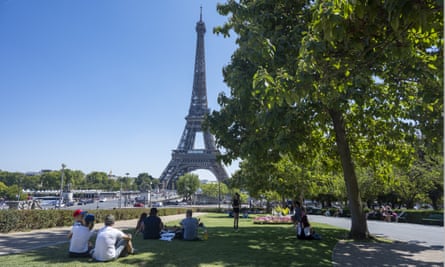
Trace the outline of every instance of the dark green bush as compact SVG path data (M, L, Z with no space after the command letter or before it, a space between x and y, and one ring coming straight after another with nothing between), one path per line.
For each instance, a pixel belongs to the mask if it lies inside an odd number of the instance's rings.
M69 226L73 224L73 210L0 210L0 232L2 233L28 231L38 229L43 229L57 227ZM148 208L132 208L130 209L96 210L90 210L89 212L94 214L96 219L96 223L103 223L106 215L113 214L117 220L127 220L140 218L139 217L142 212L150 213ZM158 209L158 215L163 216L180 214L184 214L186 210L191 208L184 207L179 208L162 208ZM218 208L202 208L192 208L193 212L218 212Z

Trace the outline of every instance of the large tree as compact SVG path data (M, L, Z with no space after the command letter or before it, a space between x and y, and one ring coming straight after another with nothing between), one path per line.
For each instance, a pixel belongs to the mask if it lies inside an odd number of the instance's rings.
M224 78L231 90L231 96L220 95L221 110L213 112L209 119L210 126L217 139L218 144L226 147L225 161L240 157L257 164L279 161L283 155L291 154L301 166L310 165L313 160L328 159L338 163L327 165L327 172L341 165L351 212L351 238L367 238L368 231L357 180L356 167L370 167L376 169L392 168L392 164L409 165L414 151L412 144L420 131L426 138L430 149L442 149L443 127L443 26L442 7L440 1L267 1L231 0L217 8L222 15L230 15L228 22L215 31L228 35L232 29L238 35L237 40L239 47L232 56L231 62L224 70Z

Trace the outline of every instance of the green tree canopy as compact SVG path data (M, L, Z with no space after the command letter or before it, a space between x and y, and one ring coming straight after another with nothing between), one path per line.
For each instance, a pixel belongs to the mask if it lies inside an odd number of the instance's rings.
M179 178L176 184L177 186L177 191L179 195L183 196L186 200L190 200L192 195L193 196L200 186L199 176L191 173L186 173L186 174L180 177Z
M200 187L202 191L202 194L211 197L216 198L220 197L219 196L220 193L222 197L223 196L229 193L229 191L227 185L221 182L213 182L211 183L201 184Z
M135 178L134 182L138 189L139 190L143 192L148 192L150 188L150 186L153 186L157 179L155 179L150 175L147 173L141 173Z
M239 157L259 166L274 163L290 153L299 166L314 166L313 161L327 162L325 170L331 172L341 168L351 211L351 226L350 235L355 238L364 238L369 235L357 180L356 167L370 167L381 170L391 169L393 165L406 166L411 163L417 134L421 132L425 137L425 146L431 149L442 149L443 139L443 26L442 2L437 1L267 1L231 0L217 7L220 13L229 16L227 23L215 31L227 35L233 30L238 36L237 41L239 47L232 56L231 62L224 70L224 80L231 89L231 96L220 95L219 100L221 111L214 111L209 118L209 123L219 145L226 147L227 153L224 158L226 162ZM271 176L261 175L259 180L266 180L265 185Z

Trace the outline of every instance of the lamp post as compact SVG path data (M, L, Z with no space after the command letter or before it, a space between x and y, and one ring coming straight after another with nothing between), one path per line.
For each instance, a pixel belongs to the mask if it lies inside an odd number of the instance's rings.
M219 179L218 181L218 209L220 209L221 199L221 187Z
M151 208L151 198L152 186L152 182L150 181L149 196L149 208Z
M100 195L100 191L96 190L97 192L98 197L97 202L97 209L99 209Z
M61 208L63 197L63 182L64 170L66 166L66 165L62 163L61 180L60 185L60 189L59 204L59 208Z
M125 172L126 178L126 185L128 185L129 177L130 173L128 171L126 174ZM126 205L127 194L125 197L125 207ZM122 182L121 184L121 192L122 190ZM127 192L128 191L128 187L126 187Z
M20 175L18 187L17 197L17 201L20 201L20 198L21 194L20 193L22 185L22 181L23 177L21 176Z
M122 177L120 180L120 188L119 203L119 208L121 208L122 196Z

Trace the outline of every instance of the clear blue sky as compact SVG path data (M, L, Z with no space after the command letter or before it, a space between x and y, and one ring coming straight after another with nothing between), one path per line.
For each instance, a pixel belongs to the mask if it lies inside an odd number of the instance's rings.
M177 147L183 130L192 92L196 39L195 25L199 18L201 3L203 8L203 19L206 24L207 32L205 36L207 91L210 110L218 109L217 94L230 91L223 82L222 68L230 62L230 57L236 48L234 37L227 39L212 33L213 27L223 24L228 18L219 15L216 10L217 1L175 0L150 1L142 0L28 0L16 1L0 0L0 169L6 171L38 171L42 169L60 169L63 162L68 168L85 172L104 171L123 176L127 171L133 177L145 171L157 178L171 159L171 150ZM233 165L227 168L230 175L236 169Z

